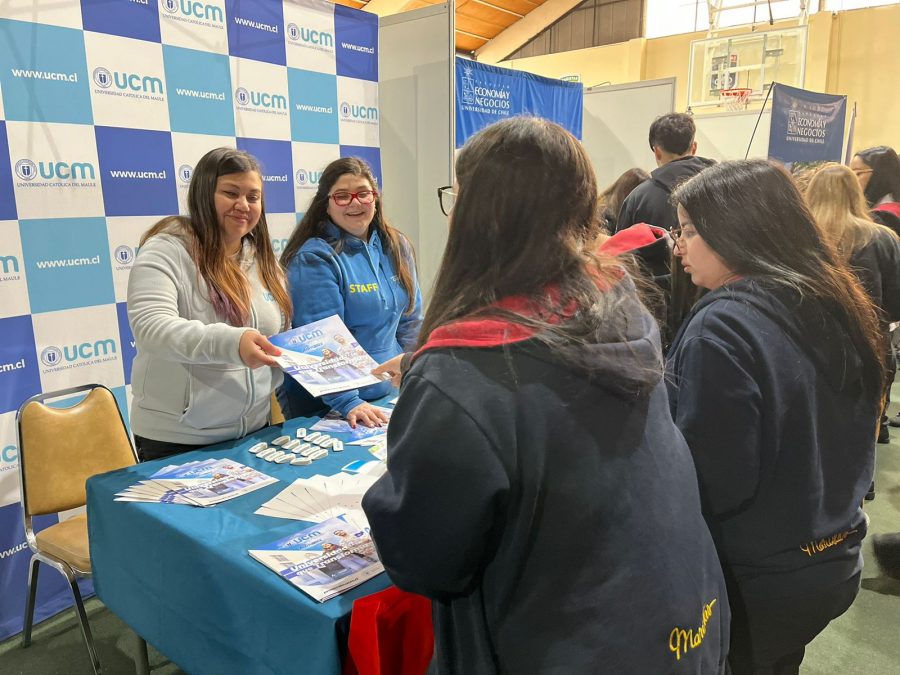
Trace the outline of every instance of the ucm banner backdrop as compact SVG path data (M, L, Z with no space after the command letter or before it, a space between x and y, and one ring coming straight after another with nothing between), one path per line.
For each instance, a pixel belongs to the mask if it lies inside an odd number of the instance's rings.
M580 140L582 136L583 112L583 85L540 76L525 72L483 64L468 59L456 57L456 147L460 149L467 139L488 125L512 116L526 114L545 118L561 125Z
M277 254L316 190L324 165L343 154L366 158L380 178L377 16L319 0L93 0L46 3L11 0L0 4L0 331L0 581L0 639L21 630L29 552L24 536L18 486L15 411L24 400L37 393L95 381L111 387L127 420L134 344L125 309L127 280L142 233L161 217L182 211L194 164L207 150L224 145L247 150L261 160L269 227ZM71 604L61 574L45 573L41 579L37 620ZM39 519L39 528L58 522L56 516Z
M776 83L773 96L768 157L788 165L797 162L833 161L841 162L847 101L847 96L818 93Z

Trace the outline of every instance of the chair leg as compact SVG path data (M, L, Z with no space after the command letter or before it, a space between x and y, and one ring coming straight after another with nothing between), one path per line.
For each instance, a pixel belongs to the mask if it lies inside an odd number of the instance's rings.
M73 574L67 572L67 576L75 603L75 610L78 617L83 636L92 664L95 675L100 675L101 671L101 666L95 648L82 598L77 584L77 580Z
M146 641L138 634L132 631L134 636L135 662L135 667L136 675L150 675L150 670L149 661Z
M23 629L22 648L30 646L36 595L39 570L39 559L33 555L29 566L28 585L26 599L26 606Z

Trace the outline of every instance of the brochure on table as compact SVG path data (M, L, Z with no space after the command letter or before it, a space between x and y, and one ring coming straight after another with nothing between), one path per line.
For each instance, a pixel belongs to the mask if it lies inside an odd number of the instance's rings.
M210 458L202 461L194 461L178 465L167 465L150 476L148 480L141 481L116 495L115 501L135 501L188 504L198 506L211 506L240 496L277 482L275 478L233 460Z
M312 395L317 397L327 394L349 390L379 383L380 379L370 374L378 365L360 345L337 314L271 337L270 341L283 352L276 360L284 371L298 382Z
M324 602L359 585L384 571L371 538L367 521L344 515L327 520L249 552L252 557L276 572L280 576L319 602Z

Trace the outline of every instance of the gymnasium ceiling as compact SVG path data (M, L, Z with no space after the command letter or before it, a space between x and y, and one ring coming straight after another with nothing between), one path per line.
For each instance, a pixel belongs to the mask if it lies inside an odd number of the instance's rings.
M546 0L456 0L456 51L468 53L477 50L510 26L543 4ZM393 0L391 13L416 9L437 4L442 4L442 0ZM365 9L370 0L334 0L338 4L358 9ZM382 15L387 12L375 10L376 4L380 5L378 10L382 10L385 4L384 0L371 0L374 5L368 9Z

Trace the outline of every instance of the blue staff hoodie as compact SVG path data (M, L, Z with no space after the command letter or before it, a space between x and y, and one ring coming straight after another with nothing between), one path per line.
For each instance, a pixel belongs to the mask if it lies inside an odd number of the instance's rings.
M390 254L377 230L373 230L368 243L347 233L328 220L323 238L312 238L305 242L286 270L293 303L292 327L301 326L336 314L340 317L358 342L376 362L381 363L415 346L422 317L421 300L410 243L404 241L407 247L404 252L414 279L416 297L414 311L407 315L408 295L400 280ZM324 404L344 415L366 400L374 400L389 394L391 387L390 381L322 397ZM287 377L285 384L286 394L303 396L300 385ZM336 254L334 245L343 239L343 249Z

